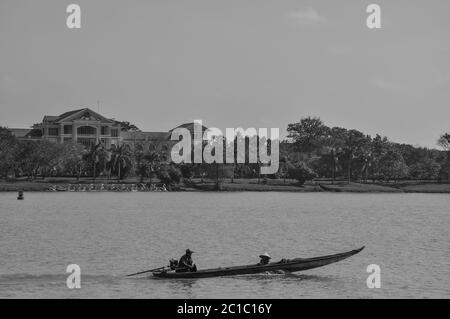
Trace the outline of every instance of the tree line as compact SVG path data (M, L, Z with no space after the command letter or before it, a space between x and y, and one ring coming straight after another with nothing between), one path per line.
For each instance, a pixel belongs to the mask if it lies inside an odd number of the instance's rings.
M448 180L450 172L450 134L444 133L436 143L444 149L443 151L393 142L378 134L374 137L354 129L349 129L338 127L327 127L319 117L306 117L295 123L289 124L287 130L289 134L287 140L283 142L281 156L285 162L300 163L309 168L319 177L334 179L338 178L350 181L354 180L361 181L388 181L404 179L431 180Z
M150 150L142 144L113 146L108 149L101 144L86 147L72 142L60 144L42 140L19 140L8 129L0 127L0 177L12 176L17 177L25 176L30 179L43 178L50 176L81 177L116 179L120 181L129 176L138 177L141 182L151 182L154 177L167 184L178 184L182 179L189 180L193 177L211 178L217 181L222 178L256 178L264 180L270 178L295 179L301 184L314 178L343 179L350 181L381 181L385 182L406 179L431 180L448 180L450 175L450 134L446 133L441 136L436 143L445 150L430 149L392 142L380 135L373 137L357 130L326 126L319 117L306 117L287 126L288 137L280 143L280 165L277 173L269 176L261 176L259 172L261 163L222 164L175 164L170 162L167 152L162 152L155 148ZM130 128L137 129L134 125L128 124Z

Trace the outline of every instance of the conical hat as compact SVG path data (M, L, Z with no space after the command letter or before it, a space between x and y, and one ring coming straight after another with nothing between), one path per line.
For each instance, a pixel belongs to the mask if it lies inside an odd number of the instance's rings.
M269 254L266 252L258 257L262 258L264 257L270 259L271 258Z

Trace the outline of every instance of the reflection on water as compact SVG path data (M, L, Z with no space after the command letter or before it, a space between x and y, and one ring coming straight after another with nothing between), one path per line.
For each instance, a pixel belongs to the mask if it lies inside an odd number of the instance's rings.
M396 298L450 297L450 254L449 215L450 197L445 194L378 194L272 193L29 193L24 201L17 201L13 193L0 193L0 297L50 298L54 297L77 298L314 298L348 297L375 298L379 297ZM258 255L267 250L276 261L282 258L312 257L342 252L357 248L366 244L366 250L348 259L322 268L291 274L263 274L200 279L157 279L146 276L128 278L125 274L166 265L170 258L179 258L187 247L196 251L193 257L198 269L249 264L259 262ZM81 289L70 290L66 288L66 266L73 263L81 266ZM382 289L367 289L367 266L374 263L381 267Z

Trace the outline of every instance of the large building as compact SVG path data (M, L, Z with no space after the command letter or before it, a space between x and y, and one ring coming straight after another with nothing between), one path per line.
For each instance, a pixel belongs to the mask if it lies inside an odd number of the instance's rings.
M139 145L145 150L163 152L169 159L171 148L176 142L171 140L171 131L163 132L123 131L120 122L105 117L98 113L88 108L84 108L66 112L58 116L44 116L42 122L29 129L17 129L13 128L9 129L16 137L20 139L35 140L44 139L58 143L71 142L81 143L87 147L101 143L108 149L113 145L127 144L134 147ZM187 123L180 126L189 130L193 133L194 123ZM206 128L207 127L203 127L203 132Z
M67 112L57 116L45 115L41 123L35 125L30 129L9 129L15 136L21 139L45 139L54 142L62 143L71 141L80 143L86 146L102 143L107 147L111 147L111 145L119 145L121 138L121 129L120 124L97 113L88 108L84 108Z

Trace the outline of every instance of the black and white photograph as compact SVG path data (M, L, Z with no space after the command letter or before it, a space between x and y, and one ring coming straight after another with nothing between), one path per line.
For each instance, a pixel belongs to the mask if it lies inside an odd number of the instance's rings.
M240 314L269 316L281 310L273 300L330 299L446 299L450 298L450 3L446 0L257 0L0 0L0 299L137 299L176 300L167 313L210 317ZM205 299L216 301L216 307L198 302Z

